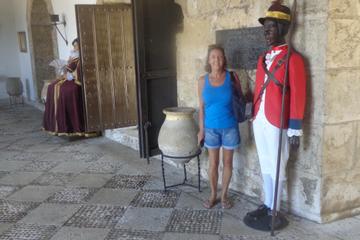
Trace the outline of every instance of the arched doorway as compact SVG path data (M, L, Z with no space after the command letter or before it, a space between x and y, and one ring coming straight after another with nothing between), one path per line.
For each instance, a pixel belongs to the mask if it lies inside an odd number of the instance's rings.
M48 65L53 60L58 57L58 51L56 33L53 26L50 25L50 19L49 14L53 13L51 2L50 0L30 0L30 4L28 6L29 34L30 46L32 50L32 58L33 80L37 99L40 99L41 90L43 86L43 80L54 79L55 77L55 72L53 68Z

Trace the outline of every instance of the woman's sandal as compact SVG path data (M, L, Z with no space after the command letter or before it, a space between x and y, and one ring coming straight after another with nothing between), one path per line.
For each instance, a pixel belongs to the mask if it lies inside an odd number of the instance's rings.
M231 201L227 199L227 200L221 202L222 208L225 209L229 209L233 207L233 203Z
M212 201L212 203L209 199L207 200L203 203L203 207L207 209L211 209L212 208L216 205L216 201Z

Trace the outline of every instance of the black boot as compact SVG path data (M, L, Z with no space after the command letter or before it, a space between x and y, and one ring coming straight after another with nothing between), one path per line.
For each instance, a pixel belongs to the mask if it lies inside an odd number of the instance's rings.
M255 219L258 218L262 217L267 216L270 211L271 211L269 207L268 207L264 204L261 205L255 210L247 213L247 216Z

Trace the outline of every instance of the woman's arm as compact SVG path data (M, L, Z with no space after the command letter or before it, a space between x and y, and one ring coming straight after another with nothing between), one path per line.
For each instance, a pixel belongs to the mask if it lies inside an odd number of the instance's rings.
M199 126L198 141L199 146L201 142L204 138L204 105L202 95L202 93L205 81L204 76L201 76L198 82L198 90L199 108Z

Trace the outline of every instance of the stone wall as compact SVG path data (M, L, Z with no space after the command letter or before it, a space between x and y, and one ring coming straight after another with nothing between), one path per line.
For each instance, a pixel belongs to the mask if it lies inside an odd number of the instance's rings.
M360 109L359 107L360 99L359 95L360 91L360 1L356 0L347 0L341 1L329 0L329 17L327 22L328 30L326 66L327 70L324 95L325 99L324 131L323 136L324 141L322 165L322 172L321 211L324 221L330 221L339 218L360 213L360 162L359 158L360 150Z
M321 217L321 160L323 152L321 147L323 143L324 95L323 90L326 77L326 55L328 8L328 0L321 0L317 1L298 1L297 29L293 39L295 48L303 54L307 61L309 79L308 84L308 97L304 133L299 151L291 154L288 166L288 187L284 189L286 197L283 207L293 213L319 222L324 221ZM179 105L197 107L198 103L197 96L197 80L204 72L204 68L207 46L214 43L216 30L243 28L260 26L257 19L264 15L271 1L239 0L176 0L182 7L184 18L184 31L177 36L178 86L178 95ZM260 176L259 165L251 128L248 122L240 125L242 140L240 150L235 153L233 177L231 187L238 191L258 198L262 198L262 181ZM253 82L255 71L238 71L244 80ZM205 152L203 159L202 175L206 178L207 161Z
M0 76L9 77L20 77L19 57L18 59L19 48L17 32L14 30L15 24L14 11L12 7L12 0L4 0L0 2L0 62ZM5 90L1 88L0 91Z

